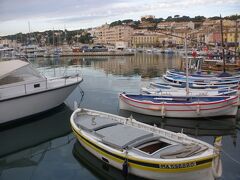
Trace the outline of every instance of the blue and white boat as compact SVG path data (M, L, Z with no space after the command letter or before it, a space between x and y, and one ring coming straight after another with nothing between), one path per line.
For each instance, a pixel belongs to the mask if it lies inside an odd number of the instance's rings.
M219 76L222 74L210 74L194 73L196 74L192 74L188 75L188 78L194 80L198 81L199 80L217 81L223 81L234 80L238 80L239 82L240 78L240 74L238 74L227 76L222 76L224 77ZM167 76L170 76L184 78L186 79L186 73L182 72L183 71L171 70L167 70L166 73ZM227 75L229 75L228 73Z
M226 96L237 95L238 90L227 88L215 89L211 89L207 88L205 89L189 89L189 94L195 96ZM144 87L140 89L142 94L160 95L166 95L181 96L186 93L186 89L184 88L180 88L172 87L168 89L164 88L163 89L159 88Z
M189 84L192 83L198 85L235 85L239 83L239 80L237 79L218 79L214 80L208 79L202 79L196 80L189 78L188 80ZM163 75L163 80L166 80L164 81L178 84L188 83L186 81L186 77L173 76Z
M238 102L239 100L238 96L192 96L190 95L186 96L158 95L159 96L153 95L145 95L127 94L123 93L119 95L119 105L120 109L122 109L139 113L149 115L165 117L186 118L199 118L206 117L229 116L236 116L238 108Z
M222 84L224 85L207 84L204 85L200 84L193 83L189 83L189 89L190 91L194 89L206 90L227 88L230 89L238 89L238 84L228 85L226 85ZM151 82L150 85L150 87L164 89L170 89L174 87L177 88L184 88L185 90L186 86L186 82L180 83L182 84L176 83L172 83L168 82L170 83L158 82Z

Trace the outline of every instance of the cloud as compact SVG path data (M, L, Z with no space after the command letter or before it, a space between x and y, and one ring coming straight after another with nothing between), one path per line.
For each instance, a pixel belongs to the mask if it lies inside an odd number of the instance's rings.
M31 18L32 19L45 17L46 18L62 18L71 16L79 17L83 19L85 17L89 18L91 16L98 18L99 17L114 16L136 12L144 12L158 11L167 10L172 11L170 10L184 9L189 7L196 8L203 5L207 7L207 6L215 4L223 4L227 5L224 0L184 0L180 1L172 0L165 1L157 0L145 0L141 1L133 0L100 0L102 1L96 0L45 0L1 0L0 5L0 21L7 21L11 20ZM239 0L229 0L228 5L234 4L237 5ZM68 19L73 20L73 17Z
M91 15L87 16L82 16L80 17L76 16L70 17L59 18L55 18L47 20L47 21L51 23L51 22L54 23L70 23L80 21L89 21L98 19L103 18L105 18L109 16L107 15Z
M139 19L141 16L151 14L157 17L163 17L172 16L176 14L191 16L197 15L212 16L218 15L222 12L227 13L221 15L230 15L239 12L240 7L239 0L228 0L228 3L224 0L151 0L77 0L0 0L0 26L7 24L9 25L12 22L17 23L29 21L39 23L38 27L47 27L48 25L55 26L62 23L76 27L83 23L85 26L89 25L90 27L98 25L103 22L110 22L114 20L127 18L134 19Z

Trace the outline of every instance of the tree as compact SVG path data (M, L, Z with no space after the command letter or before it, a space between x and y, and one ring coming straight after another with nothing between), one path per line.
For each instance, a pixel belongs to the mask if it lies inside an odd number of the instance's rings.
M166 21L172 21L172 16L168 16L166 19Z
M230 15L232 16L228 16L224 17L224 19L231 20L235 20L240 19L240 15Z
M182 19L184 21L190 21L192 19L188 16L182 16L181 20Z
M132 25L129 25L133 28L138 28L138 27L140 23L139 19L138 21L134 21L133 20Z
M156 23L162 22L164 19L162 18L155 18L154 21Z
M206 18L203 16L195 16L195 17L191 19L196 22L201 22L205 20Z
M88 44L91 42L92 38L90 33L86 33L80 37L79 40L81 43Z
M220 16L213 16L215 17L211 17L208 19L213 20L220 20L221 19Z
M116 21L115 21L110 24L110 27L121 25L122 25L122 21L120 20Z
M128 24L133 22L133 20L131 19L125 19L127 20L122 20L122 24Z

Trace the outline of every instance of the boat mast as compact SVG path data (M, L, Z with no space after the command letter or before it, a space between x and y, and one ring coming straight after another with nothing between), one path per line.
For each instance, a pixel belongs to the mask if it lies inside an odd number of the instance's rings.
M28 20L28 24L29 34L29 42L31 45L31 35L30 26L30 22Z
M223 40L224 42L223 37L223 27L222 18L220 14L220 21L221 35L221 43L222 51L223 65L223 72L225 73L226 72L225 65L225 56L224 49Z
M53 29L53 49L54 47L54 27Z
M237 59L237 50L238 42L237 44L238 34L238 18L236 21L235 34L235 47L234 52L235 50L234 54L235 52L235 63Z
M186 94L188 97L189 93L189 88L188 75L189 71L188 73L188 64L187 49L187 34L185 34L185 55L186 69Z

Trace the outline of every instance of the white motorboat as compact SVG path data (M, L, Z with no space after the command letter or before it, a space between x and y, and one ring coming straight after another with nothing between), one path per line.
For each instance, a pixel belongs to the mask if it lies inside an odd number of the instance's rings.
M11 60L9 61L0 61L0 120L0 124L39 113L43 112L62 104L72 91L81 83L83 79L77 74L70 76L61 77L55 78L47 78L41 75L32 65L27 62L20 60Z
M70 121L73 131L79 142L91 153L108 165L112 166L122 171L126 175L129 173L138 176L150 179L164 179L173 180L177 179L194 180L203 180L201 179L212 180L221 176L222 170L220 155L220 149L221 137L216 138L215 147L202 141L189 137L182 133L175 133L136 121L132 118L126 118L102 112L85 109L76 109L71 116Z

